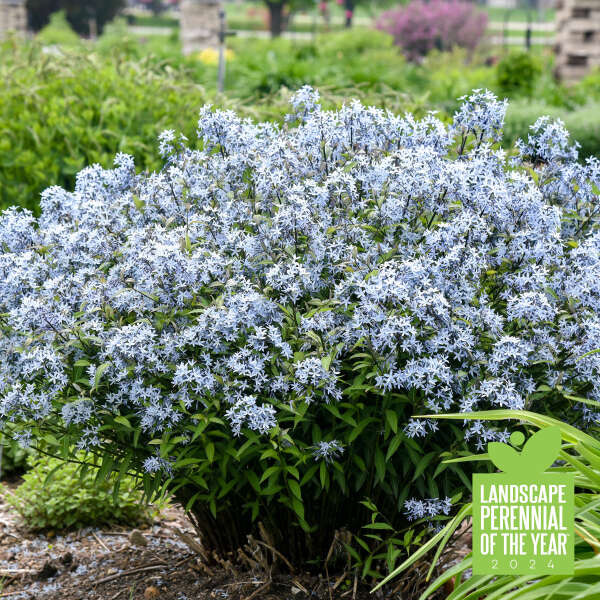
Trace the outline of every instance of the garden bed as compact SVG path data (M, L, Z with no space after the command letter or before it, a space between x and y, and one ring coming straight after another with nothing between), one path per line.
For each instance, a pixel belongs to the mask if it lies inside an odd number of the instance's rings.
M188 600L269 598L302 600L309 597L315 600L329 598L327 579L306 574L294 575L285 574L269 576L263 571L250 572L227 564L208 565L182 541L179 531L194 537L192 525L180 508L171 507L163 511L159 519L145 529L135 530L122 527L102 528L86 528L75 532L65 533L51 531L34 534L26 531L16 513L0 495L0 575L4 583L0 590L0 597L15 600L49 600L59 597L63 600L154 600ZM339 575L330 577L329 588L337 585L330 598L369 598L369 586L355 585L351 578L340 579Z

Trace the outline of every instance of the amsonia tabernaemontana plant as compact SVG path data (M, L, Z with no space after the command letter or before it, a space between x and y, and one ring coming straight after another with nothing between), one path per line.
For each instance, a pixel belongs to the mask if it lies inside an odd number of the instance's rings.
M132 158L120 154L112 171L92 165L79 173L74 193L53 186L43 193L40 217L13 207L0 216L0 416L22 440L62 456L81 450L101 462L100 477L112 472L139 474L149 496L167 491L189 509L206 546L222 553L234 551L262 528L282 554L297 563L325 557L337 530L356 535L355 557L385 549L385 537L408 527L411 519L435 520L438 514L447 514L469 481L464 463L426 469L440 453L507 439L506 431L479 421L440 429L432 419L410 419L411 415L498 408L535 410L585 424L599 420L592 403L600 400L600 301L599 160L580 163L561 123L541 118L511 153L499 149L506 104L488 92L474 91L446 126L432 114L421 120L351 103L334 112L321 109L316 91L305 87L294 96L286 125L245 121L229 111L201 110L196 145L167 130L159 139L165 166L160 172L136 174ZM387 554L390 569L398 555Z

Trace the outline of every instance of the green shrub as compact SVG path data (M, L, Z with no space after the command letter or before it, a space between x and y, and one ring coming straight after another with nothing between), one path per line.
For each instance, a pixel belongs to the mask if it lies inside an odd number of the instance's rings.
M564 118L565 124L574 139L580 143L581 147L579 151L581 158L592 156L600 157L600 102L596 101L587 104L576 110L568 112Z
M143 169L156 169L159 165L155 136L163 129L173 128L193 136L195 124L183 115L195 114L207 98L203 88L193 83L185 70L166 68L164 64L147 57L136 61L115 53L108 59L94 53L68 51L60 55L45 55L39 45L23 46L6 43L0 47L0 75L4 86L0 112L0 207L16 204L37 210L40 192L50 184L73 186L75 175L83 166L95 163L110 166L116 151L135 155L137 164Z
M148 520L149 512L142 500L142 493L137 489L135 479L126 476L121 479L118 493L114 493L114 478L95 482L97 469L81 470L80 465L74 462L68 462L42 455L36 454L29 459L31 468L23 477L24 481L13 494L6 494L6 499L20 514L29 528L33 530L52 529L61 529L85 526L122 523L130 525Z
M2 457L0 471L0 478L4 478L19 474L26 470L28 466L28 460L29 452L17 443L8 437L2 436L1 440L2 450Z
M366 29L349 32L331 33L317 37L315 41L303 42L287 39L268 40L242 39L233 40L231 44L236 58L228 64L227 89L240 96L262 96L275 93L283 86L294 90L306 84L333 90L347 89L354 86L376 93L387 87L396 90L406 90L415 67L409 66L397 48L393 47L391 35Z
M76 48L62 42L61 53L47 55L39 44L21 44L11 41L0 45L0 75L4 85L0 113L0 209L16 203L37 212L40 193L52 184L73 188L76 173L86 165L97 163L110 168L115 153L124 152L134 156L139 170L154 170L160 166L156 138L162 129L175 129L194 139L196 121L186 117L196 114L202 104L214 98L217 69L192 57L182 58L178 41L162 37L149 39L145 45L128 35L122 22L109 26L92 52L80 42ZM341 104L350 94L366 102L402 111L415 108L415 104L398 91L408 88L403 58L389 44L385 34L372 32L358 36L361 47L371 44L370 54L348 53L347 61L341 63L337 52L344 54L350 46L350 35L335 35L320 49L318 44L296 44L288 40L235 40L235 57L228 65L228 98L219 97L215 104L234 108L246 116L280 120L287 109L288 91L311 81L322 86L325 104ZM54 43L60 43L53 32Z
M593 167L578 174L582 192L578 198L552 183L573 173L575 159L563 130L549 124L523 152L526 164L499 169L497 155L482 148L500 141L505 105L487 92L470 95L448 129L430 115L423 123L352 103L337 112L321 111L314 92L304 87L292 99L297 128L252 123L229 113L203 108L198 125L202 153L183 148L172 131L160 137L167 165L159 176L137 177L131 159L121 156L116 170L87 169L79 175L75 195L54 187L45 196L42 220L12 210L3 215L3 267L10 275L2 302L5 360L0 361L6 419L14 419L32 439L65 456L76 443L103 455L102 471L138 472L149 497L169 491L190 512L206 546L224 555L237 550L249 534L259 535L298 566L327 557L334 537L342 529L355 536L350 552L363 577L377 577L376 567L392 569L401 552L417 538L411 518L445 516L468 485L469 466L444 464L431 475L424 471L441 452L464 451L464 437L480 445L504 434L478 425L437 431L433 422L411 420L411 415L457 407L532 406L571 419L576 417L546 365L568 364L569 393L587 394L593 382L588 363L575 359L598 347L596 296L588 296L600 270L593 241L598 229ZM535 284L526 296L513 296L534 263ZM536 156L559 155L546 171ZM39 395L52 403L42 414ZM573 325L561 325L566 313Z
M369 51L386 49L390 49L394 51L394 56L399 56L402 62L405 62L403 57L393 43L394 41L392 36L384 32L370 29L355 29L321 36L318 43L319 52L322 56L335 55L340 52L346 61L353 53L362 54Z
M78 35L73 30L68 22L64 11L60 11L51 15L49 24L42 29L37 36L38 41L45 45L72 46L78 46L82 45L82 41Z
M468 52L461 48L456 48L448 52L431 51L424 60L421 68L417 71L418 77L416 84L420 88L426 90L428 102L437 108L453 113L460 104L459 98L469 93L473 89L493 89L495 82L493 69L484 65L479 60L470 60Z
M540 115L547 115L555 119L561 119L574 140L578 141L581 146L579 150L580 159L590 156L600 156L600 102L591 102L583 106L570 110L549 105L544 102L521 101L509 104L505 122L505 144L509 145L519 138L526 138L530 127Z
M582 96L582 103L591 99L600 99L600 69L597 68L592 71L577 84L576 89Z
M141 51L143 47L136 38L135 35L129 32L126 19L119 18L106 25L103 33L97 41L95 47L98 52L105 54L109 54L113 56L117 53L123 55L141 57L142 53Z
M496 68L496 75L498 90L501 94L508 95L512 97L522 95L530 97L533 93L537 82L542 72L542 69L539 58L528 52L521 51L519 52L512 52L501 59Z

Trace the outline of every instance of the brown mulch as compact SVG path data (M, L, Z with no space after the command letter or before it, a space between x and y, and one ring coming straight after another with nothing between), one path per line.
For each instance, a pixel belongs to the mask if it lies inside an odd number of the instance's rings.
M181 532L194 538L194 529L181 509L172 507L165 509L154 523L139 531L123 528L88 528L73 532L49 532L37 534L27 532L14 510L4 502L0 494L0 599L21 600L229 600L365 600L369 598L401 600L399 594L369 594L369 587L355 583L351 575L320 577L307 574L269 574L263 568L252 572L226 563L209 565L182 540Z

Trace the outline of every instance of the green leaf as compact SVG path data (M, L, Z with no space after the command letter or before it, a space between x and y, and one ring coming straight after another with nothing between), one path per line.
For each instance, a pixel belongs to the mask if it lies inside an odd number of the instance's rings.
M325 461L322 461L320 465L320 469L319 469L321 488L323 489L327 489L328 487L329 480L329 476L326 468Z
M359 423L352 431L348 437L348 442L354 441L364 430L370 423L377 419L371 418L366 418L359 422Z
M398 429L398 416L396 412L389 409L385 411L386 421L390 427L394 434L396 434Z
M98 386L103 374L110 365L112 363L108 362L103 362L97 369L95 373L93 390L97 390Z
M402 442L402 435L396 434L391 440L386 455L386 461L388 461L396 452L400 446Z
M274 465L272 466L267 468L263 473L261 478L260 479L260 483L262 483L269 478L275 474L280 473L282 469L280 465Z
M298 500L302 501L302 497L301 490L300 486L298 482L294 480L288 480L287 483L289 488L292 493Z
M303 504L298 498L292 496L291 501L292 508L301 520L305 520L305 512Z
M363 526L364 529L383 530L387 530L394 531L394 528L388 524L383 522L376 522Z
M107 479L112 471L114 463L113 456L106 454L102 458L102 462L100 467L98 470L96 478L96 482L99 483Z
M123 416L116 416L114 420L115 422L124 426L128 429L133 429L132 425L131 424L127 418Z
M386 468L386 462L383 453L378 446L375 453L375 465L378 479L383 482L385 478Z
M215 454L215 448L214 443L210 442L206 445L205 449L208 461L211 463L213 462Z

